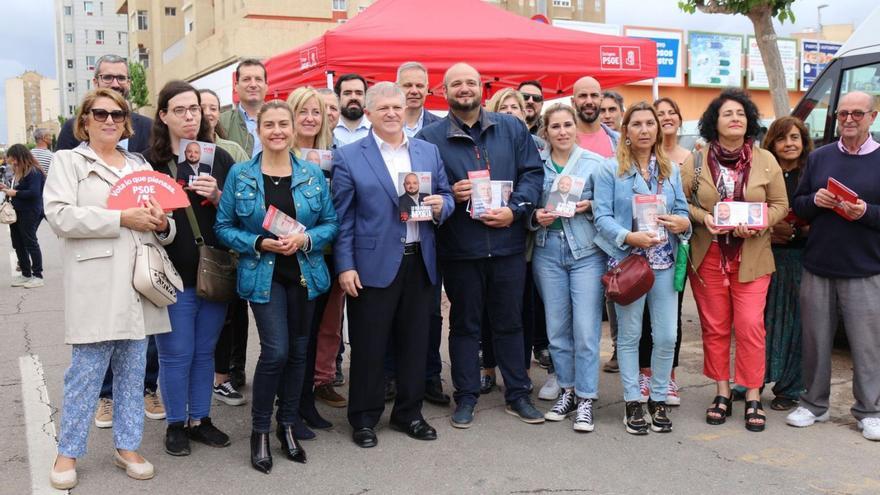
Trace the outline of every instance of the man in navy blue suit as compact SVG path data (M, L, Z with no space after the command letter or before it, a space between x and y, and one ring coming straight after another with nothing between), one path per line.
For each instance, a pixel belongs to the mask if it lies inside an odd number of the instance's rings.
M397 394L391 416L391 426L419 440L436 440L436 432L423 418L421 410L425 387L425 363L434 286L438 281L435 235L436 226L444 222L455 206L438 149L429 143L408 138L403 131L405 96L395 83L381 82L370 88L366 96L366 113L373 130L364 138L334 152L332 172L333 199L340 221L339 235L334 246L335 263L340 285L348 296L349 332L352 351L348 419L353 428L353 441L361 447L373 447L378 443L374 429L384 409L383 360L389 343L397 366ZM396 180L401 172L431 172L432 193L421 201L433 211L433 222L400 222Z

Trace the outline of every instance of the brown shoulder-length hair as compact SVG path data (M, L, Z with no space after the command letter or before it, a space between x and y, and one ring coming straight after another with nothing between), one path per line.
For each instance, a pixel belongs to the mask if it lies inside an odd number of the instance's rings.
M75 116L73 128L74 137L80 141L89 142L88 132L86 128L86 122L97 99L103 97L110 99L120 107L127 114L124 123L123 132L120 139L126 139L134 135L129 105L122 95L117 91L107 88L98 88L88 92L83 99Z
M189 83L179 80L171 80L161 90L158 95L157 108L152 129L148 153L149 159L153 164L164 163L172 159L178 150L172 150L170 134L168 126L162 121L161 114L170 112L168 107L170 99L180 94L191 92L195 94L197 99L197 103L201 108L201 94ZM199 116L200 124L197 136L197 141L214 142L214 137L211 132L207 120L203 118L200 111Z
M659 120L655 110L652 105L644 101L641 101L629 107L626 111L623 118L621 126L621 136L617 148L616 156L618 163L618 175L622 176L628 172L632 166L635 159L631 147L629 140L626 136L628 126L635 112L645 111L650 112L656 123L656 140L652 148L652 152L656 157L658 168L658 180L668 179L671 175L672 171L672 166L670 161L663 150L663 144L664 134L660 131Z
M806 165L809 153L813 150L813 143L809 136L809 132L802 120L796 117L790 116L785 116L774 121L771 125L764 137L762 142L761 147L767 150L779 161L775 151L775 144L778 140L782 139L790 132L792 128L797 128L801 136L802 150L797 160L798 169Z
M14 175L17 181L28 175L32 169L44 173L38 162L31 152L28 147L22 144L14 144L8 148L6 155L7 159L11 158L15 160Z

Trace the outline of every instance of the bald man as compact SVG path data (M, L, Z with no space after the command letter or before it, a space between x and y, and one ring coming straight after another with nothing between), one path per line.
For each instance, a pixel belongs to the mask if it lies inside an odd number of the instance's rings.
M840 140L812 151L803 170L793 203L795 213L811 225L804 253L800 300L803 341L802 368L805 391L800 398L801 406L787 416L787 424L804 427L829 420L831 363L831 355L838 314L842 315L853 360L853 394L855 402L850 410L866 439L880 441L880 336L876 326L880 318L880 145L872 138L870 130L877 116L876 103L873 97L863 92L851 92L842 97L836 112ZM856 201L848 201L832 193L826 188L831 176L858 194Z
M510 115L486 112L481 108L482 86L479 72L469 64L459 63L449 68L443 78L449 111L447 117L423 129L417 136L438 146L456 202L454 213L439 229L438 258L446 292L451 304L449 345L456 408L451 420L453 427L470 428L480 391L479 347L484 308L488 315L496 358L504 380L507 412L528 423L543 423L543 417L531 402L529 395L530 383L524 364L522 309L525 279L526 220L540 197L543 179L542 163L529 131L522 121ZM489 210L479 218L470 218L472 184L468 179L468 171L489 170L491 179L512 181L513 189L506 206Z
M580 147L588 150L607 158L614 156L620 134L604 124L599 120L601 112L600 108L603 98L602 90L599 82L594 77L586 76L579 79L573 86L572 106L576 109L577 119L578 143Z

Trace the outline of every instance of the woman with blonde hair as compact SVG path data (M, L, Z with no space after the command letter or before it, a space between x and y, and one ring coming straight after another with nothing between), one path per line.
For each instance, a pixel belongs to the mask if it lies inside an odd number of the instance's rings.
M293 112L294 118L294 140L292 147L299 158L302 148L325 150L331 149L333 142L332 130L327 123L325 103L323 98L313 87L299 87L289 95L287 102Z

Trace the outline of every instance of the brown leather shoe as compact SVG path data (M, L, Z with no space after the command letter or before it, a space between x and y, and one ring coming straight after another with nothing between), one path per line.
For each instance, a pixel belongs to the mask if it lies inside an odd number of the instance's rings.
M314 394L317 399L332 407L342 408L347 406L347 399L338 393L336 391L332 385L328 383L315 387Z

